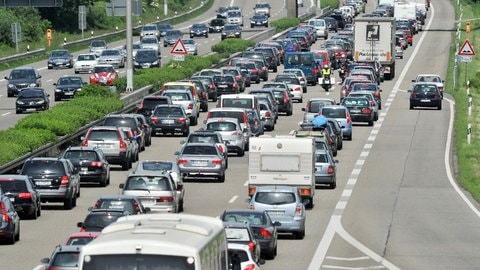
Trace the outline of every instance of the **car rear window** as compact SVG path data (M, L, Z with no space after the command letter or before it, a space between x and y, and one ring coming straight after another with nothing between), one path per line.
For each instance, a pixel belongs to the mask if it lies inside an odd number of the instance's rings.
M234 131L236 130L236 126L235 123L229 122L212 122L207 124L207 130L222 131Z
M0 179L0 186L4 193L5 192L11 192L26 191L27 189L26 183L25 182L20 180L16 180Z
M209 118L226 118L224 117L232 118L236 118L240 123L244 122L244 114L243 112L227 111L211 111L209 114Z
M254 200L259 203L274 205L278 205L295 203L296 202L296 198L294 193L290 192L276 192L272 191L270 192L260 192L256 193Z
M133 176L128 178L126 183L125 190L138 190L161 191L166 191L171 190L171 188L168 183L169 179L167 177L159 176Z
M81 150L69 150L65 152L64 158L72 160L72 159L85 160L96 160L98 159L97 154L95 151Z
M102 199L98 201L97 202L95 208L96 209L118 210L122 210L127 211L131 213L136 213L133 206L133 202L129 199L121 200L116 200Z
M244 262L248 262L249 260L248 253L242 250L235 250L229 249L228 252L229 260L232 261L233 261L233 258L238 258L236 259L243 263Z
M225 229L227 240L240 241L251 241L250 236L248 232L248 229L242 228L225 228Z
M216 136L204 135L192 135L190 136L189 137L188 142L209 143L217 143Z
M22 171L23 174L28 174L32 173L34 174L53 173L59 173L57 172L63 173L64 171L63 163L59 161L47 160L31 160L33 161L28 161L26 162Z
M163 107L163 106L155 109L154 114L154 116L169 116L167 115L174 116L182 116L184 115L182 109L179 107Z
M222 107L244 108L248 109L253 108L253 103L252 105L253 100L252 99L248 99L234 98L235 99L225 98L227 99L222 99Z
M186 146L183 151L183 154L194 155L217 155L217 152L215 147L205 146Z
M172 168L172 163L168 162L143 162L141 163L141 167L143 170L160 171L167 170L171 170Z
M106 126L112 126L129 127L133 129L131 130L135 130L136 128L136 123L134 118L130 117L122 117L108 116L110 117L106 117L104 124Z
M322 108L322 115L323 115L328 118L346 118L346 114L345 109L326 108Z
M317 164L318 163L326 163L328 162L327 155L323 153L322 154L318 154L318 152L315 156Z
M88 140L118 140L118 134L116 130L92 130L89 135L88 138Z
M327 146L325 142L323 141L317 141L315 142L316 150L327 150Z
M114 222L121 216L123 216L124 215L116 212L112 213L96 214L88 215L85 220L84 223L84 227L89 228L94 228L99 230L97 231L101 231L102 228L104 228ZM93 230L96 231L98 230Z
M318 101L311 101L309 105L309 111L307 112L314 113L318 113L323 106L328 105L333 105L332 102L326 101L322 101L316 100Z

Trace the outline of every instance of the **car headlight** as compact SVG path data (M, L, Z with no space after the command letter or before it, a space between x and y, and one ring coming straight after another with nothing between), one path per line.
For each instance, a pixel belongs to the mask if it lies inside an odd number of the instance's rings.
M16 101L17 104L21 105L25 104L23 101L19 100Z
M29 87L37 87L38 86L37 83L31 83L30 82Z
M53 91L58 92L62 92L62 90L57 88Z
M36 104L41 104L45 103L45 100L39 100L41 101L37 101Z
M158 65L159 64L158 60L156 61L155 61L151 64L154 65Z
M191 30L190 33L194 33L194 30Z
M14 84L8 84L8 88L16 88Z

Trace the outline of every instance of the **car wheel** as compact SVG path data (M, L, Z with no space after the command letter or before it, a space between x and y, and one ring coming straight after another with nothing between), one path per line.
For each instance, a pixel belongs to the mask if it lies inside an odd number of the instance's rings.
M304 97L300 98L299 103L303 103L303 98Z
M101 179L99 183L100 187L106 187L107 185L107 178L106 177L102 179Z
M36 211L37 211L37 217L40 217L41 215L41 206L39 202L39 206L38 204Z
M276 245L271 251L267 252L266 251L265 258L265 259L272 260L274 259L276 254L275 255L276 251Z
M130 161L126 161L126 162L122 164L122 170L126 171L127 170L130 168Z
M291 109L287 111L286 114L287 116L291 116L293 113L293 112Z
M207 38L208 38L208 33L204 36Z
M243 148L241 149L237 152L237 156L242 157L244 156L244 149Z
M336 181L335 181L329 185L330 190L331 189L335 189L336 187Z
M437 110L442 110L442 105L440 104L437 108Z
M368 122L368 126L373 126L374 122L373 120Z
M30 219L35 220L38 218L38 209L37 211L38 207L36 210L35 208L33 212L29 217Z
M178 212L183 212L184 210L184 203L183 199L181 200L180 200L178 208Z
M225 181L225 174L223 173L222 175L218 177L218 181L223 182Z
M75 194L74 197L72 199L72 208L75 207L76 207L77 203L77 197Z
M412 110L414 109L414 107L412 103L410 103L409 109Z
M198 118L196 117L192 117L191 121L191 125L194 126L196 126L198 123Z
M79 185L77 190L76 197L79 198L81 194L81 192L80 185Z
M187 130L189 129L185 130L182 134L185 138L186 137L189 135L189 130Z
M273 69L273 72L277 72L278 69L276 65Z
M303 230L301 231L295 232L294 235L296 239L303 239L305 236L305 230Z
M64 209L67 210L71 210L73 207L73 197L68 197L70 198L66 198L64 201Z
M54 99L55 102L57 102L61 100L59 97L55 96Z

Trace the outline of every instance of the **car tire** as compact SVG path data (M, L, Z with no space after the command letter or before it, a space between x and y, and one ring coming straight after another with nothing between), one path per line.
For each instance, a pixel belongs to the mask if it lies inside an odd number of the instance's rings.
M222 174L222 175L218 177L218 181L223 183L225 180L225 173Z
M14 238L15 241L20 241L20 234L21 228L20 230L21 226L20 228L20 222L19 224L18 231Z
M276 246L270 251L265 253L265 259L269 260L273 260L274 259L276 254L275 255L276 251Z
M336 181L335 181L329 185L330 190L331 189L335 189L336 187Z
M78 198L75 194L74 197L72 199L72 208L77 206L77 198Z
M99 181L99 186L102 187L106 187L107 185L107 178L106 177L104 178Z
M286 112L287 117L288 116L290 116L294 113L293 112L290 108L290 110Z
M411 110L415 109L414 108L413 104L411 103L410 102L409 109Z
M61 100L61 99L56 96L54 98L55 103L56 102L57 102Z
M28 217L28 218L32 220L36 220L38 217L38 209L34 209L33 213Z
M276 65L273 69L273 72L277 72L278 69Z
M184 210L184 203L183 199L179 202L178 211L179 212L183 212Z
M68 197L70 198L66 198L64 201L64 209L67 210L71 210L73 207L73 197Z
M237 156L242 157L244 156L244 149L243 148L239 150L238 149Z
M188 137L189 133L189 132L188 128L187 130L183 131L182 135L185 137Z
M303 230L301 231L295 232L294 234L295 238L300 240L303 239L304 239L305 235L305 230Z
M122 166L122 170L125 171L129 169L130 167L130 161L127 161L123 163Z
M437 108L437 110L442 110L442 105L440 104Z
M41 205L38 205L38 207L36 211L37 211L37 217L40 217L41 215Z

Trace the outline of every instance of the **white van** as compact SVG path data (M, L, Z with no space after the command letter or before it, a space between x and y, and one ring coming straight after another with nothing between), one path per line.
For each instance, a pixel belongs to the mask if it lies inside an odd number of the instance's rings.
M132 215L119 218L116 222L111 224L102 231L101 235L87 245L83 246L80 255L78 269L83 270L112 269L159 269L160 264L162 269L211 270L228 270L227 240L223 223L220 219L212 217L184 214L167 215L163 214L149 214L147 215Z

